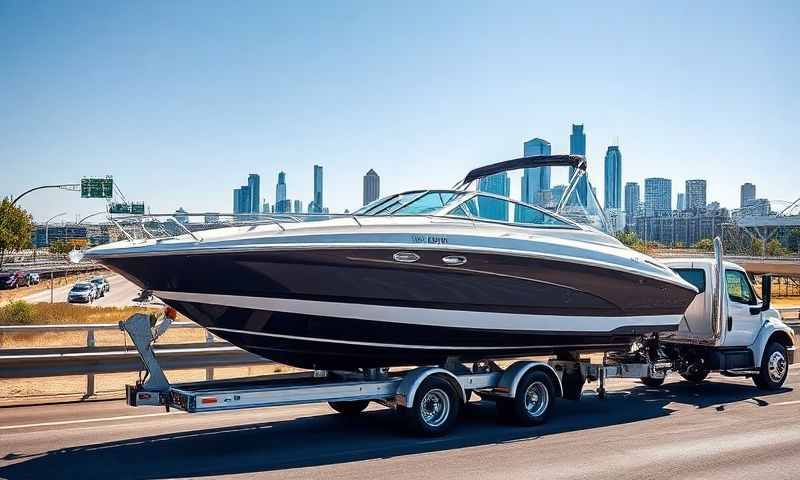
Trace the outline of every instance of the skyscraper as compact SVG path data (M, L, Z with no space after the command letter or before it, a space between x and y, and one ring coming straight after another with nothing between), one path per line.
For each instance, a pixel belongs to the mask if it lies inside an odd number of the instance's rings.
M678 211L682 211L686 210L686 202L685 195L683 192L679 192L678 194L677 192L677 204L676 208Z
M620 209L622 205L621 157L621 153L618 146L609 146L606 153L605 162L604 207L607 209Z
M248 185L244 185L239 188L234 189L233 208L233 214L246 213L250 213L251 203L250 198L250 189Z
M748 182L740 186L740 208L748 206L756 197L756 186L753 184Z
M363 206L376 200L380 197L380 177L372 168L363 176Z
M508 197L510 193L510 180L506 172L503 172L485 177L479 180L478 190ZM495 220L508 221L508 216L507 203L499 199L485 197L479 198L479 208L481 217Z
M645 214L649 216L654 215L671 212L672 208L671 193L671 180L664 178L645 178Z
M302 201L300 200L294 200L293 204L294 206L294 210L293 208L294 213L303 213Z
M706 192L707 188L706 180L702 179L686 180L686 210L701 210L706 208L707 202Z
M570 154L586 156L586 137L583 130L584 126L581 124L572 124L572 132L570 136ZM588 186L587 176L585 174L579 181L575 188L575 192L578 196L581 205L586 206L587 204ZM570 179L574 174L574 167L570 167Z
M523 174L521 181L521 201L533 204L540 202L539 196L542 191L550 189L550 183L551 177L550 166L535 168L525 168ZM551 144L545 140L538 138L534 138L524 143L523 148L523 156L547 155L551 155Z
M287 206L286 189L286 176L285 172L281 171L278 175L278 179L276 187L275 213L287 213L290 209L288 204Z
M324 207L323 202L323 167L318 165L314 165L314 176L313 180L314 194L314 204L315 212L319 213L323 212Z
M640 188L637 182L627 182L625 185L625 201L626 225L633 225L633 219L638 213L640 202Z
M258 213L260 208L260 179L259 175L255 174L249 174L248 179L249 197L250 195L248 212L253 213Z

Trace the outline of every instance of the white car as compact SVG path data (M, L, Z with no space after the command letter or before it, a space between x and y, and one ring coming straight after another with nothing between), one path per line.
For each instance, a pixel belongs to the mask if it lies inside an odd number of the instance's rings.
M97 288L90 282L78 282L69 291L67 299L69 303L92 303L97 297Z

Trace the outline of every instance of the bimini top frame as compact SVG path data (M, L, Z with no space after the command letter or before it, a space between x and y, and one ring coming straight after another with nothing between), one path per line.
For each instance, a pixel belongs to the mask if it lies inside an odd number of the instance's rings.
M476 180L487 177L493 174L525 168L534 168L546 166L568 166L586 172L586 161L583 156L575 155L540 155L538 156L527 156L495 163L474 169L468 173L464 179L455 186L456 189L463 190Z

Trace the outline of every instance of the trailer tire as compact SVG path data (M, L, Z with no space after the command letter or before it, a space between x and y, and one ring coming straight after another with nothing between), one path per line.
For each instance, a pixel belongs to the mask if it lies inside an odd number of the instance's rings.
M665 380L665 378L664 378L643 377L639 379L645 386L650 387L658 387L662 386Z
M788 366L786 349L782 344L775 342L770 342L766 347L763 354L759 373L753 377L754 384L760 389L769 390L777 390L783 386L788 376Z
M443 378L434 375L425 379L419 386L414 395L414 401L411 407L398 407L397 411L409 432L416 435L433 437L443 435L453 428L458 417L461 404L460 396L452 384Z
M357 400L353 401L333 401L329 402L330 407L334 410L346 416L355 416L361 413L365 409L366 409L370 402L369 400Z
M687 371L679 374L687 381L693 383L700 383L704 381L708 375L710 371L703 369L699 369L692 372Z
M522 426L534 426L543 424L547 419L553 410L555 397L555 389L551 377L542 371L530 371L522 377L517 386L514 398L501 398L496 401L496 406L499 420L504 423L510 423Z

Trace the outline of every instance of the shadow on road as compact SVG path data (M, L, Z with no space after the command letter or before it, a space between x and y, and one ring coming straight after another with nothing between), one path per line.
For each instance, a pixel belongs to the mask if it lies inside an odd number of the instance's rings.
M19 462L0 469L0 478L79 478L83 479L132 478L152 479L188 476L252 473L374 459L541 438L547 435L629 423L666 416L673 412L668 406L672 402L703 408L750 400L757 406L767 406L769 394L782 393L789 389L767 393L743 384L706 382L697 386L679 381L656 389L639 386L625 391L609 393L605 401L591 395L578 402L559 401L554 415L545 426L533 428L510 427L496 424L493 403L483 402L470 404L455 430L444 438L420 439L402 434L397 417L389 410L370 411L354 419L334 414L279 421L173 433L68 448L33 454L24 459L13 452L1 452L2 460Z

